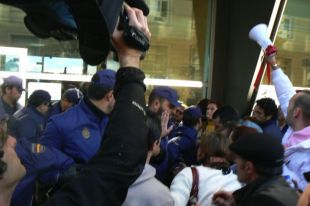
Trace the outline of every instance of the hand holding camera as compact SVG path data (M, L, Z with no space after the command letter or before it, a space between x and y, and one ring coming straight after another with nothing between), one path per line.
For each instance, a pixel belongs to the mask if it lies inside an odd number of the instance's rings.
M141 55L148 49L149 45L148 41L151 36L151 34L148 27L147 20L142 11L138 9L130 7L125 4L124 6L124 10L119 20L120 25L116 27L112 36L112 43L118 54L119 60L122 67L130 66L139 67L139 63Z

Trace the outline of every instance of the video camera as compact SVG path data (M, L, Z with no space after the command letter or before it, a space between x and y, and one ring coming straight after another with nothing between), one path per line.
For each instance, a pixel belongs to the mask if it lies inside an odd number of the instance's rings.
M145 52L146 51L149 49L149 41L146 35L143 35L145 34L134 27L130 26L129 25L129 19L126 11L124 10L122 11L120 15L120 19L118 27L119 30L124 30L123 37L124 40L129 47Z
M52 37L60 41L79 39L79 49L82 59L88 64L93 65L97 65L105 61L110 51L113 49L111 43L111 37L116 26L117 21L120 16L121 25L120 28L124 30L124 41L131 47L143 51L149 50L149 40L145 35L134 27L128 26L128 17L126 13L123 9L124 0L38 0L31 1L13 0L0 0L1 3L22 9L26 14L24 22L29 31L39 38L47 38ZM125 0L129 6L141 9L146 17L149 13L149 9L144 0Z
M103 0L97 3L95 0L66 0L66 2L69 6L72 14L78 27L79 47L80 55L86 63L93 65L97 65L105 60L112 48L111 41L111 37L117 25L116 24L119 17L121 23L120 28L124 30L124 40L130 47L144 51L148 50L149 44L148 38L141 32L135 28L128 25L128 17L126 13L123 9L124 0ZM144 0L125 0L125 1L129 6L141 9L146 17L149 13L149 9Z

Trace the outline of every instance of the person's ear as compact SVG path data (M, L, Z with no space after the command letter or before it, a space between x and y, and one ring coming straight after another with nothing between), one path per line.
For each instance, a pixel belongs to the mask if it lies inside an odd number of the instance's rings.
M293 113L293 117L296 118L302 114L302 111L300 107L296 107L295 109L294 107Z
M114 99L113 90L110 90L105 96L108 101L110 101L113 97Z
M255 170L254 164L252 162L248 161L246 161L245 164L245 170L247 174L252 174Z

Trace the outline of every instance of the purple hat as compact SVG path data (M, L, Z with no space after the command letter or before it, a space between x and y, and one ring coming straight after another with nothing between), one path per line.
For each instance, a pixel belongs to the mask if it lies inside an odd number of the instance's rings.
M3 87L12 86L17 88L17 89L21 91L25 91L25 89L23 87L23 80L20 78L16 76L12 75L8 77L3 79L3 83L2 85Z
M116 72L112 70L108 69L104 69L96 72L93 76L91 80L91 84L101 86L107 88L113 88L115 83L115 80Z
M202 118L203 117L200 107L196 106L192 106L190 107L185 110L184 111L184 116L190 116L196 119Z
M173 106L178 107L181 105L178 101L178 96L177 91L169 87L165 86L160 86L162 87L157 87L152 90L151 95L153 95L157 96L162 97L168 100Z
M64 97L68 99L68 100L74 104L80 103L79 102L82 97L83 97L83 93L78 89L76 88L72 88L68 89L64 92L63 97L64 99Z

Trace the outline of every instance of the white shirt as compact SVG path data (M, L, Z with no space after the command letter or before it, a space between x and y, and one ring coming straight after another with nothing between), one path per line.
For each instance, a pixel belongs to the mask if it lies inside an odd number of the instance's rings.
M202 206L207 206L212 204L212 198L214 193L220 190L230 191L234 191L241 188L241 183L237 180L237 176L234 174L232 172L226 175L223 175L221 170L219 170L203 166L196 166L199 176L198 202ZM174 178L172 183L170 187L170 191L172 196L174 200L175 206L186 206L188 202L193 181L192 172L190 167L186 167Z

